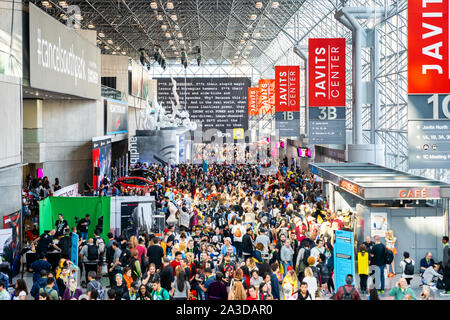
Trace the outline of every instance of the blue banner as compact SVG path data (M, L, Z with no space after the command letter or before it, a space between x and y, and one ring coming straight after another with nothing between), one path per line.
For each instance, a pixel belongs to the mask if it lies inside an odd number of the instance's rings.
M345 279L348 274L352 274L355 279L355 268L354 247L354 243L353 232L347 231L337 230L335 231L334 256L334 270L335 292L341 286L345 285Z
M72 261L74 265L78 265L78 245L79 237L76 233L72 233L72 243L71 254L71 258L70 260Z

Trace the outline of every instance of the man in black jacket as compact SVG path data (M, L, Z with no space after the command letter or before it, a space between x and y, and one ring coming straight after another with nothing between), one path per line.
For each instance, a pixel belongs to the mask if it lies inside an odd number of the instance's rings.
M242 242L242 249L244 261L246 261L246 259L252 256L253 249L252 234L252 229L250 228L248 228L246 233L243 237Z
M384 293L385 284L385 280L384 269L386 265L385 260L385 253L386 249L384 245L380 242L379 237L379 236L375 236L374 239L375 244L372 249L370 253L370 257L372 257L372 261L373 265L378 266L377 270L379 271L379 277L381 286L379 290L377 290L381 293Z

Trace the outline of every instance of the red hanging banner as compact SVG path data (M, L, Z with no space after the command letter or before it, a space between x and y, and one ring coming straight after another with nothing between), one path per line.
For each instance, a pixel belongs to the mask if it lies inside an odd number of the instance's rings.
M309 107L330 106L346 106L346 93L345 42L345 38L319 38L313 39L309 38L309 54L308 58L309 62Z
M248 90L248 115L251 116L255 116L259 115L258 102L258 87L249 87Z
M449 42L449 1L445 0L408 0L408 93L415 94L450 93Z
M299 66L275 66L275 112L300 111L300 70Z

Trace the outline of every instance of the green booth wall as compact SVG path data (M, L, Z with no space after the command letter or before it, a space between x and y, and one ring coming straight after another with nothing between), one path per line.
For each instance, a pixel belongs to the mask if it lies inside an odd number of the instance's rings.
M62 213L70 228L76 226L75 221L75 216L80 219L84 218L86 214L90 214L91 223L88 230L88 237L92 237L100 217L103 216L103 228L101 236L107 244L107 235L110 230L110 207L111 197L47 197L47 198L39 202L39 232L40 234L55 227L55 224L58 218L58 214Z

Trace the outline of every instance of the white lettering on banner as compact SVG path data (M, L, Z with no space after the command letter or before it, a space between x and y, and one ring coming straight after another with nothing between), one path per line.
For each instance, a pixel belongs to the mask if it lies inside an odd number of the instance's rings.
M53 196L66 197L77 197L78 195L78 183L71 185L63 188L55 192L54 192Z
M90 63L90 67L86 67L86 63L84 57L84 50L81 50L81 55L79 56L74 53L74 47L72 43L68 51L61 43L61 37L58 37L58 43L56 44L47 41L42 34L41 29L37 27L37 60L38 64L45 68L51 69L57 72L68 75L74 78L75 85L77 85L79 80L83 80L92 83L98 84L99 80L98 72L95 70L99 67L94 63Z
M341 76L339 71L334 70L340 67L339 47L332 47L328 46L328 51L325 47L316 48L315 53L318 55L328 55L328 62L326 58L319 58L317 55L315 58L314 76L316 81L315 86L318 90L315 93L315 97L336 98L340 96L340 91L335 89L331 89L331 87L338 87L341 85L339 80ZM328 79L326 79L327 71L328 66ZM328 93L326 86L328 82ZM337 79L333 81L333 79Z
M122 105L114 104L111 103L110 106L110 112L113 113L126 113L126 107Z
M440 49L443 45L443 41L439 41L432 44L428 46L422 48L422 54L429 56L442 62L443 57L440 53ZM422 22L422 29L425 30L426 29L431 31L422 34L422 39L428 39L426 38L436 37L443 34L443 28L430 23ZM443 68L440 62L439 64L432 64L434 65L426 64L422 64L422 74L427 74L428 71L435 70L440 74L443 74ZM443 18L443 12L422 12L422 18L436 18ZM442 3L442 0L422 0L422 8L427 8L427 4L432 3ZM434 19L433 19L432 23L437 21Z

